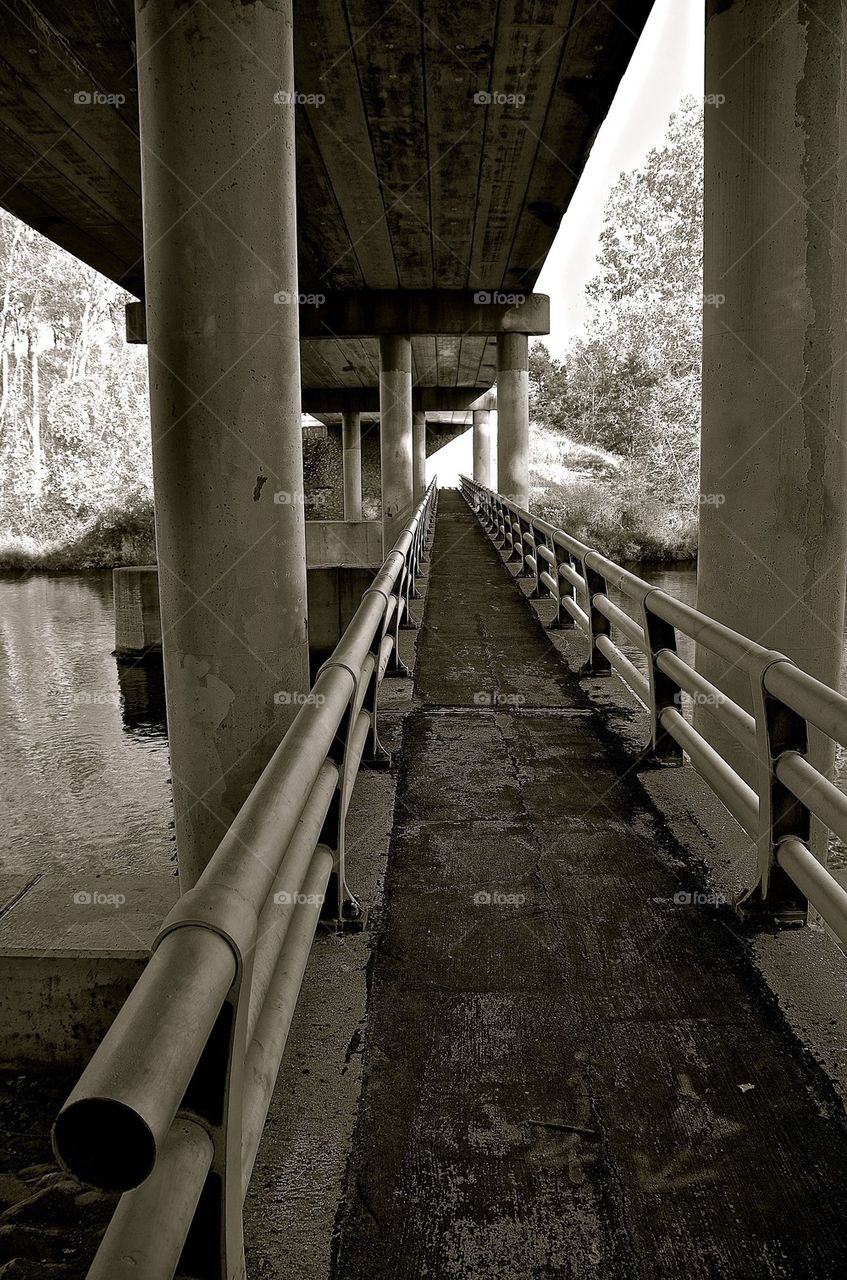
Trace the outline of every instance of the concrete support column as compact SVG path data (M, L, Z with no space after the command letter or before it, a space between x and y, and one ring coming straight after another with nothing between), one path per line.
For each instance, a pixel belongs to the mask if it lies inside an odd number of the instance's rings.
M342 416L343 470L343 481L344 495L343 508L345 521L362 521L362 478L360 414L356 412L344 412Z
M413 501L415 508L423 497L426 490L426 413L422 411L414 411L413 416Z
M290 0L251 6L223 0L176 8L169 0L138 0L136 12L152 440L168 725L181 888L190 888L211 856L297 709L295 696L309 688L296 252L292 19Z
M380 388L380 441L383 539L384 555L390 551L413 511L413 455L411 345L409 336L382 336L379 340L380 362L379 384Z
M492 439L491 415L489 410L473 410L473 479L478 483L487 487L491 487L492 475Z
M847 475L845 471L845 228L847 224L847 123L845 9L839 0L785 6L781 0L711 4L706 39L706 95L722 95L705 110L705 240L703 394L698 592L699 608L768 646L782 651L820 679L837 686L843 645L847 540ZM699 668L749 706L746 678L700 651ZM750 778L752 762L700 707L699 724Z
M498 491L524 508L528 507L529 493L528 443L529 435L528 364L528 342L526 334L506 333L497 336L498 469Z

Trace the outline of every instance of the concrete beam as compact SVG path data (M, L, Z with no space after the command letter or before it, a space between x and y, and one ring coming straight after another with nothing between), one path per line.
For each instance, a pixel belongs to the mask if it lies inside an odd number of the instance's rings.
M300 337L332 339L375 337L403 332L411 336L449 335L476 336L518 333L537 336L549 334L550 322L549 297L541 294L510 292L497 289L483 290L371 290L364 289L310 294L299 305ZM144 342L146 338L143 302L126 305L127 342Z
M311 388L303 387L301 394L302 412L313 414L350 413L378 413L380 408L379 387L360 386L347 388L341 387ZM455 387L419 386L412 389L413 408L427 413L463 411L477 409L496 409L496 390L462 386Z

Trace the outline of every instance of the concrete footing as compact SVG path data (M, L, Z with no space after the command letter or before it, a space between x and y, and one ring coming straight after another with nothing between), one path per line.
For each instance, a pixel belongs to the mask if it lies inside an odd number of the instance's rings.
M159 600L157 567L153 565L113 569L113 593L115 624L115 656L136 659L150 655L161 655L161 616Z
M177 898L178 886L176 875L68 875L52 873L0 877L0 1026L0 1069L44 1065L82 1068L89 1060L147 962L159 925Z

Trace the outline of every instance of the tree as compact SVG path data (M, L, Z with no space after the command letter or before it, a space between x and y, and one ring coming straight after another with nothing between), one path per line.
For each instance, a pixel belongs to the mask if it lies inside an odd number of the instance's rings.
M0 531L7 538L27 537L40 542L72 538L102 510L152 494L145 363L143 352L126 346L122 335L123 294L120 289L5 212L0 212L0 350L2 354L2 391L0 395Z
M694 501L698 486L699 396L702 293L702 107L692 98L686 98L671 119L664 143L650 152L641 168L621 175L607 202L598 258L598 272L587 286L588 316L584 334L573 341L562 362L552 360L546 348L536 343L530 358L531 401L537 422L560 426L577 439L614 451L627 460L629 472L655 493L672 500Z

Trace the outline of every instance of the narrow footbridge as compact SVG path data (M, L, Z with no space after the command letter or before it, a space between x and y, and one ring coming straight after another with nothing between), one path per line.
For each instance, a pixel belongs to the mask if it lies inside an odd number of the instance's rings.
M504 498L468 480L460 492L429 489L276 753L205 872L166 920L148 967L58 1118L54 1145L66 1167L92 1184L125 1191L89 1275L97 1280L169 1276L236 1277L244 1273L241 1210L319 915L343 928L362 910L347 886L344 846L349 796L360 767L385 767L377 720L380 682L399 672L399 629L421 615L412 704L404 722L383 931L376 946L366 1036L364 1083L332 1266L337 1280L433 1277L835 1277L847 1274L847 1127L834 1089L783 1019L750 956L743 929L803 924L812 905L842 942L847 938L847 895L811 853L813 818L847 836L847 800L810 762L809 732L847 740L847 701L794 666L654 588ZM683 751L757 847L758 876L739 907L680 911L678 894L704 887L640 782L641 766L681 763ZM630 758L534 614L516 575L556 611L551 625L584 632L587 676L617 671L646 707L652 729L643 756ZM734 703L679 655L685 637L750 676L749 706ZM753 781L743 778L688 716L690 700L700 698L757 761ZM646 655L642 670L618 646L625 642Z

